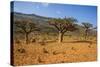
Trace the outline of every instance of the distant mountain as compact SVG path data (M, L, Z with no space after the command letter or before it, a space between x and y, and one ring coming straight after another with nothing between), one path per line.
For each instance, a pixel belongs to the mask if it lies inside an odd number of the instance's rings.
M16 12L12 12L14 16L14 17L22 19L27 18L31 19L35 19L39 20L40 19L44 20L45 18L45 20L48 19L49 19L49 18L41 16L34 14L27 14Z
M29 19L31 20L37 24L43 25L47 24L45 25L49 24L47 23L48 19L49 19L51 18L41 16L34 14L27 14L15 12L12 12L13 18L14 20L18 20L22 19L20 20Z
M35 14L24 14L24 13L13 12L11 14L12 15L15 22L16 20L24 20L24 19L29 19L31 20L38 25L39 28L42 29L42 31L47 31L48 30L48 31L52 31L53 29L52 29L52 26L48 24L48 22L47 22L49 19L53 19L48 17L43 17L43 16L40 16ZM49 29L49 30L48 29Z

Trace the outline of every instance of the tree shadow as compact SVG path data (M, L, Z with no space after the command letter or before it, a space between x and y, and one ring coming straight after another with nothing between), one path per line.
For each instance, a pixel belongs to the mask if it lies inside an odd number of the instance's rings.
M97 43L97 41L93 41L83 40L80 40L76 41L64 41L60 43L87 43L92 44ZM47 41L44 43L57 43L57 41L53 40L51 41Z
M47 41L44 43L53 43L58 41L53 40L51 41Z
M92 44L97 42L92 41L82 40L80 41L75 41L63 42L64 43L87 43Z

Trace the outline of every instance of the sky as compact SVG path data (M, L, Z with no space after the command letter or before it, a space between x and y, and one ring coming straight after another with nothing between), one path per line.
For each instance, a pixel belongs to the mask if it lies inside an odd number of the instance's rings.
M60 4L50 3L36 2L28 2L18 1L14 1L14 5L11 6L13 6L13 10L14 12L18 12L28 14L34 14L47 17L61 18L68 17L73 17L77 19L79 23L79 24L83 22L88 22L92 24L93 24L94 27L97 26L97 7L96 6L92 6L80 5L64 4Z

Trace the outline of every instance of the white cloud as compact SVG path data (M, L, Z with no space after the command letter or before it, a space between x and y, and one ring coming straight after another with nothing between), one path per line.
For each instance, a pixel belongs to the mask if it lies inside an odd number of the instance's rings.
M37 9L40 9L40 5L43 6L44 7L48 7L49 5L49 3L39 3L41 4L36 6Z
M49 3L41 3L44 7L48 7L49 5Z

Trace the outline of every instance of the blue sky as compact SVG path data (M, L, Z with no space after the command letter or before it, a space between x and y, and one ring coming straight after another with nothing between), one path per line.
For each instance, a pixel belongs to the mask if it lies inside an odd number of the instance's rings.
M85 22L89 22L95 26L98 24L96 24L97 22L97 7L95 6L90 6L76 5L64 4L60 4L46 3L31 2L16 1L14 1L14 12L19 12L29 14L36 14L42 16L51 17L60 18L64 18L65 16L68 17L72 17L76 18L79 22L80 23Z

